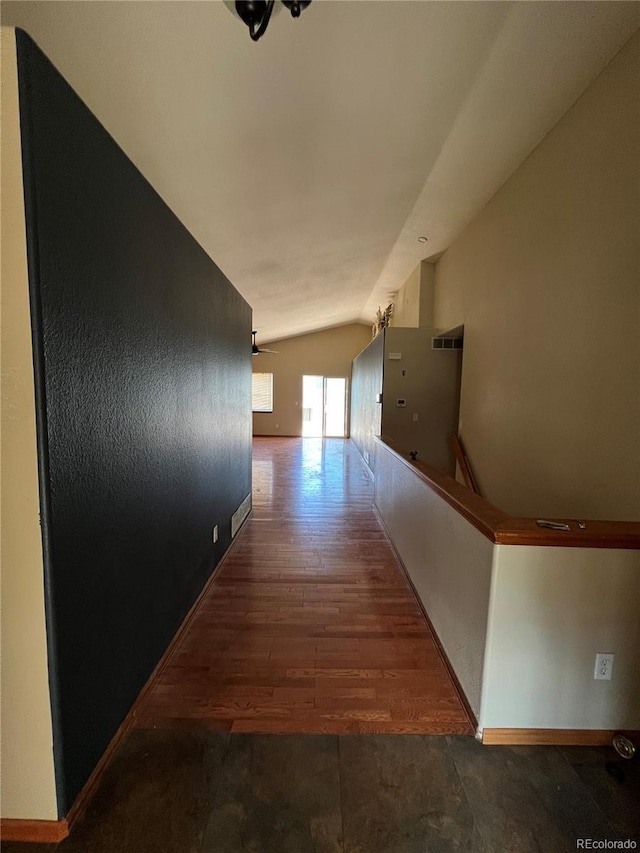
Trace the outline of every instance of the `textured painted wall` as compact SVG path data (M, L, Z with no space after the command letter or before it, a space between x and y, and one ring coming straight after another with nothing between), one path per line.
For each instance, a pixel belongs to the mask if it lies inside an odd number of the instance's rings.
M477 717L480 713L484 657L492 572L493 544L439 496L408 466L383 445L375 443L376 464L375 502L393 543L407 570L457 676L470 705Z
M384 333L380 333L353 361L352 372L352 384L350 434L354 443L369 466L373 471L375 463L375 446L374 437L381 434L382 405L376 402L376 396L383 391Z
M640 33L636 34L446 252L436 266L435 325L445 328L465 324L460 430L483 495L512 515L636 520L640 517L640 458L638 436L640 417L640 268L638 162L640 131Z
M418 592L481 728L584 729L637 729L640 724L640 624L637 616L640 605L640 552L589 548L495 545L434 492L412 469L381 443L376 444L375 502L389 534ZM613 679L599 682L592 677L597 652L615 654Z
M217 562L230 544L230 516L250 491L251 437L250 376L250 308L29 38L17 33L27 213L28 254L36 357L40 440L45 473L42 481L50 659L59 806L66 813ZM220 541L212 545L212 525L220 524Z
M0 535L0 551L2 555L1 612L0 731L0 801L2 818L13 819L55 820L57 815L50 694L48 674L43 562L37 458L35 398L27 260L15 34L12 28L0 27L2 130L0 139L1 199L1 356Z
M390 324L391 327L416 328L420 325L420 295L421 264L418 264L393 298L394 309Z
M424 259L415 268L409 277L393 297L394 308L390 326L406 328L433 327L433 314L435 269L434 264Z
M502 545L494 547L494 562L487 648L485 659L481 727L492 727L610 729L638 730L640 723L640 551L620 549L559 548ZM600 651L615 655L611 680L594 680L595 657Z
M457 432L462 351L432 350L431 345L432 337L436 330L424 328L390 328L385 331L384 400L382 411L382 434L392 439L406 451L418 451L418 458L453 475L455 471L455 460L450 444L450 434ZM406 401L406 407L397 406L398 398ZM391 352L402 357L399 359L390 359ZM416 414L418 421L412 420Z

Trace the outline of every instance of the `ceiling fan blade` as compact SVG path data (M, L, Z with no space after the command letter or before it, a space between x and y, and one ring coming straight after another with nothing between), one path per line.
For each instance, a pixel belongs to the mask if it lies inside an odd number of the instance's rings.
M261 353L266 353L277 354L277 352L269 349L264 349L257 346L256 340L256 336L257 332L252 330L252 355L257 355Z

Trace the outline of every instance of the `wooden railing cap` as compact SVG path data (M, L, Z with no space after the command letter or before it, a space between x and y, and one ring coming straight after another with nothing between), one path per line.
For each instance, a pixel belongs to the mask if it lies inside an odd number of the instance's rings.
M560 547L582 547L639 550L640 546L640 523L602 520L552 519L569 525L569 531L557 531L538 526L536 519L510 516L457 481L453 477L421 460L411 460L396 442L386 437L376 437L376 441L409 467L436 493L491 541L501 545L530 545ZM579 527L580 522L584 524L584 528Z

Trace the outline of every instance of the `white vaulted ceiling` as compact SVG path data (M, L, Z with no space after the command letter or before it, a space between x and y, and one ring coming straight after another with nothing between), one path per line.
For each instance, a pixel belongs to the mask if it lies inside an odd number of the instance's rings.
M315 0L296 22L283 9L257 44L223 2L198 2L3 2L3 24L21 26L29 32L186 226L253 307L260 343L343 323L372 320L377 306L386 304L420 260L443 251L572 104L640 25L639 2L405 2L401 0ZM429 237L427 245L416 242L419 234Z

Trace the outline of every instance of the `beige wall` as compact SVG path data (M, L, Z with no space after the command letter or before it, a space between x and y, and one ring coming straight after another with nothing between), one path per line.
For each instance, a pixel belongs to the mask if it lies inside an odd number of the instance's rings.
M383 391L384 353L386 331L375 336L353 362L352 375L351 410L350 426L351 438L370 470L375 474L375 437L381 435L382 413L381 395Z
M350 380L352 360L371 340L371 328L361 324L351 324L297 337L269 343L267 348L276 350L277 354L262 354L253 358L253 372L270 372L274 374L274 410L272 414L256 413L253 417L254 435L283 435L300 436L302 431L302 375L321 375L331 377L345 377Z
M541 515L634 520L640 513L640 255L639 224L640 132L640 33L633 38L436 264L434 324L444 329L465 323L460 431L483 493L502 509L516 515Z
M394 311L391 319L390 326L407 328L424 327L431 327L433 323L433 308L435 268L431 262L423 260L415 269L394 297Z
M640 551L522 546L495 546L488 638L485 659L481 727L514 728L640 729ZM614 654L612 680L594 680L595 654L606 653Z
M403 562L422 601L474 713L479 718L483 667L491 584L493 544L441 498L410 468L379 442L375 450L375 502L392 541Z
M495 545L431 489L406 463L379 442L376 447L375 501L392 540L420 596L479 723L479 728L640 729L640 550ZM593 680L596 653L615 655L611 681Z
M383 404L382 409L382 434L392 439L406 451L418 451L418 458L450 474L455 473L455 459L450 446L450 436L457 431L459 404L461 360L461 350L433 350L431 342L436 330L424 328L390 328L385 330ZM407 405L400 408L397 404L398 399L404 399ZM402 358L389 358L392 353Z
M394 309L390 324L393 327L405 327L414 328L419 326L420 302L420 265L418 265L411 274L396 294L394 298Z
M1 598L2 641L1 704L2 818L56 820L58 816L54 775L51 713L48 677L44 601L43 555L39 521L39 498L36 449L35 404L28 287L14 31L2 27L1 38L2 70L1 95L2 119L1 156L2 163L1 290L2 377L1 518L2 581Z
M435 265L429 261L423 260L420 265L420 327L426 327L430 328L434 326L433 315L435 284Z

